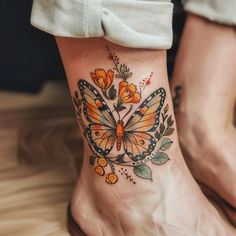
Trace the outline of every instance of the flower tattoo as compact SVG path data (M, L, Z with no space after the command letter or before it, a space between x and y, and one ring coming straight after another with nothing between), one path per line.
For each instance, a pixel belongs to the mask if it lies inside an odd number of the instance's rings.
M129 103L139 103L141 99L141 95L138 91L137 93L137 89L136 85L132 84L128 84L128 82L124 81L123 81L119 83L118 101L118 104Z
M110 70L107 71L107 72L103 69L99 68L101 69L96 69L95 72L91 72L91 77L96 85L102 90L102 92L106 99L114 99L116 96L116 90L114 89L114 85L112 88L111 85L112 85L114 76L114 71ZM107 95L107 91L111 86L111 89L109 91L109 95Z
M103 90L107 90L112 84L114 75L114 72L112 70L108 70L107 72L103 69L96 69L94 73L93 71L91 74L91 76L96 85Z

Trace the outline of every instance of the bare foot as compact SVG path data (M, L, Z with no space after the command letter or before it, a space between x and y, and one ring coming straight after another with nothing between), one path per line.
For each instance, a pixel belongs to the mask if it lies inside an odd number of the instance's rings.
M75 220L82 229L86 235L152 236L156 235L161 236L189 236L197 235L212 236L233 235L232 231L222 220L218 213L206 199L188 171L179 148L166 69L166 52L149 50L123 48L112 44L102 39L74 39L56 38L63 59L79 122L85 138L84 160L81 172L72 199L72 213Z
M236 99L236 71L235 67L236 53L236 34L234 28L213 23L193 15L189 15L187 20L178 55L173 78L173 82L171 87L176 107L176 117L181 147L188 165L192 173L197 180L203 183L213 190L225 200L233 207L236 208L236 185L235 181L236 177L236 131L233 125L234 107ZM236 225L236 216L234 222Z

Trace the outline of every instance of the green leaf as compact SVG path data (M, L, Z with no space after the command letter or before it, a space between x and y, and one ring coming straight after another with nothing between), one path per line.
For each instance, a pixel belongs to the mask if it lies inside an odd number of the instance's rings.
M129 72L128 71L124 73L123 74L125 78L126 78L130 77L128 76Z
M115 161L119 163L124 163L125 162L124 159L125 153L123 154L118 155Z
M166 119L166 118L169 116L164 114L164 113L161 113L162 118L163 122L164 123Z
M115 99L117 94L117 90L113 87L115 86L113 84L109 90L109 95L110 99Z
M75 106L77 106L77 102L75 97L73 97L73 101Z
M94 165L96 160L96 156L91 155L89 160L89 164L92 165Z
M128 77L131 77L133 74L131 71L128 75Z
M126 109L126 107L121 105L117 107L116 108L117 111L121 111L125 109Z
M168 104L167 104L164 109L164 114L166 114L169 109L169 108Z
M172 116L169 116L167 120L167 124L169 127L173 125L174 121L172 120Z
M168 138L164 138L161 140L160 149L160 150L165 151L170 148L170 147L173 142Z
M128 71L129 73L129 70L126 64L121 64L120 67L120 72L123 74L127 72Z
M165 130L165 126L162 122L160 125L160 134L163 134Z
M151 159L153 160L151 160L153 164L160 165L164 164L169 160L170 160L168 156L168 155L163 152L159 152Z
M165 116L164 118L164 113L161 113L162 119L164 123Z
M79 91L75 91L75 98L78 98L79 97L78 92Z
M173 134L174 130L174 128L169 128L165 131L164 136L168 136L172 134Z
M141 164L137 166L134 166L134 169L133 167L135 175L141 178L146 179L152 180L152 172L150 168L145 164Z
M155 136L156 139L160 140L161 138L161 134L157 131L156 131L154 136Z
M73 97L73 101L75 105L78 109L81 107L82 103L81 99Z

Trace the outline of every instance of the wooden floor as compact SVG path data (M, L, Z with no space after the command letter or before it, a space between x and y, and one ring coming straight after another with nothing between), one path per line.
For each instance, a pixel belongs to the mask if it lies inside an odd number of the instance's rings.
M0 236L64 236L68 235L66 228L66 209L75 180L77 173L77 168L80 164L81 160L81 151L82 147L68 90L66 84L60 83L50 83L46 85L41 93L37 95L31 95L15 93L0 92Z
M46 84L41 93L34 95L30 95L18 93L12 93L0 91L0 236L68 236L66 228L66 210L75 181L82 159L81 155L82 151L82 147L81 138L79 134L68 89L65 83L53 82Z

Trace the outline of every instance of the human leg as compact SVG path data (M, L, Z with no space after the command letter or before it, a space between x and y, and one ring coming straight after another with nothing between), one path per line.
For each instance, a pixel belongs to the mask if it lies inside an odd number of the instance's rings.
M175 66L172 85L172 92L176 106L176 116L181 146L192 174L201 182L205 184L229 203L232 207L236 208L236 186L234 181L236 174L236 161L235 157L236 151L235 147L236 137L235 128L233 124L234 110L236 94L236 82L235 78L236 74L235 70L236 36L234 28L230 26L217 24L195 15L189 15L187 19L180 47ZM230 208L228 213L231 214L231 219L236 224L236 217L234 212L233 216Z
M80 177L77 183L72 200L72 213L75 220L87 235L144 235L231 235L230 229L226 227L217 212L204 198L185 165L179 148L177 135L169 90L166 69L166 51L124 48L110 43L102 39L73 39L57 38L58 44L67 74L68 80L73 97L84 98L84 104L82 101L82 117L87 112L90 116L82 118L90 129L85 131L85 142L84 160ZM133 144L144 146L149 150L143 156L141 150L137 156L134 149L130 158L127 154L129 150L129 140L123 136L122 146L119 152L117 146L118 134L112 144L113 148L108 154L101 154L97 146L100 145L95 140L101 133L100 127L90 138L89 133L94 127L88 124L100 122L88 111L91 104L87 103L88 99L86 94L92 89L91 95L99 93L110 109L116 121L122 118L133 104L132 110L124 120L124 124L128 123L129 118L153 92L157 91L165 97L159 116L146 125L154 126L156 121L160 122L156 130L152 131L142 129L146 135L152 135L156 143L155 148L147 147L145 143L150 144L150 140L143 138L138 143L131 137ZM127 65L130 75L125 81L134 89L136 84L137 90L125 95L121 91L120 83L123 83L121 70L116 71L114 61L106 47L108 46L110 52L114 52L119 59L118 69L123 64ZM109 70L113 71L112 84L108 83L107 91L103 91L107 84L103 82L111 78L108 74ZM118 106L119 97L123 102L119 117L113 108ZM115 99L111 99L109 91L113 85L117 91ZM96 68L100 74L103 68L107 74L100 75L100 80L94 75ZM153 157L151 155L159 150L163 154ZM93 160L90 166L89 161L91 155L98 157ZM172 118L162 121L166 114ZM145 89L139 89L143 82ZM134 132L139 132L138 124ZM139 113L143 114L146 106ZM91 101L99 99L100 95ZM82 89L89 86L91 89ZM100 149L105 150L102 144ZM158 112L159 106L154 110ZM92 112L98 113L96 109ZM74 95L77 90L78 95ZM106 98L108 94L110 98Z

